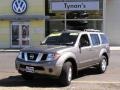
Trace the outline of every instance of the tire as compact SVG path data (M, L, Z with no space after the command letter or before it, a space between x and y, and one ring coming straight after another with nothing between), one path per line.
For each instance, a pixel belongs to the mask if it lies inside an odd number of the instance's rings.
M33 75L27 74L22 74L22 78L28 81L30 81L34 79Z
M59 79L60 83L62 86L66 86L70 85L72 78L72 72L73 74L72 70L73 72L72 68L72 64L69 62L65 62L63 65L62 71L60 76Z
M97 67L98 74L99 72L100 74L105 72L107 68L107 58L104 56L102 56L102 58L98 66Z

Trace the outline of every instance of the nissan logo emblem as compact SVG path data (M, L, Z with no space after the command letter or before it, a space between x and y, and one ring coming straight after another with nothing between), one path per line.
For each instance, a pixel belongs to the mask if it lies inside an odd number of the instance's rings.
M14 0L12 4L12 10L17 14L22 14L26 12L27 8L27 2L24 0Z
M30 54L30 59L34 59L34 54Z

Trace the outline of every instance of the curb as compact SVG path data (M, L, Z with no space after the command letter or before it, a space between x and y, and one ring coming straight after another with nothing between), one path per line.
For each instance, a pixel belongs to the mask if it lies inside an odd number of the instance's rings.
M110 50L120 50L120 47L110 47Z

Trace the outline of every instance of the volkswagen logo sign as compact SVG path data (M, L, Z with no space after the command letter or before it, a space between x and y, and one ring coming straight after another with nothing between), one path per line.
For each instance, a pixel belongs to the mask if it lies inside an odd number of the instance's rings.
M27 8L27 2L24 0L14 0L12 4L12 10L17 14L22 14L26 12Z

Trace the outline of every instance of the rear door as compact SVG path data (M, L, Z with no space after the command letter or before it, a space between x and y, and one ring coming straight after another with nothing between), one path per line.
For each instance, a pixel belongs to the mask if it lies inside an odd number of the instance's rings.
M91 43L92 41L92 46L93 58L92 57L93 60L91 62L92 64L99 63L99 55L101 48L100 40L99 35L98 33L90 33Z

